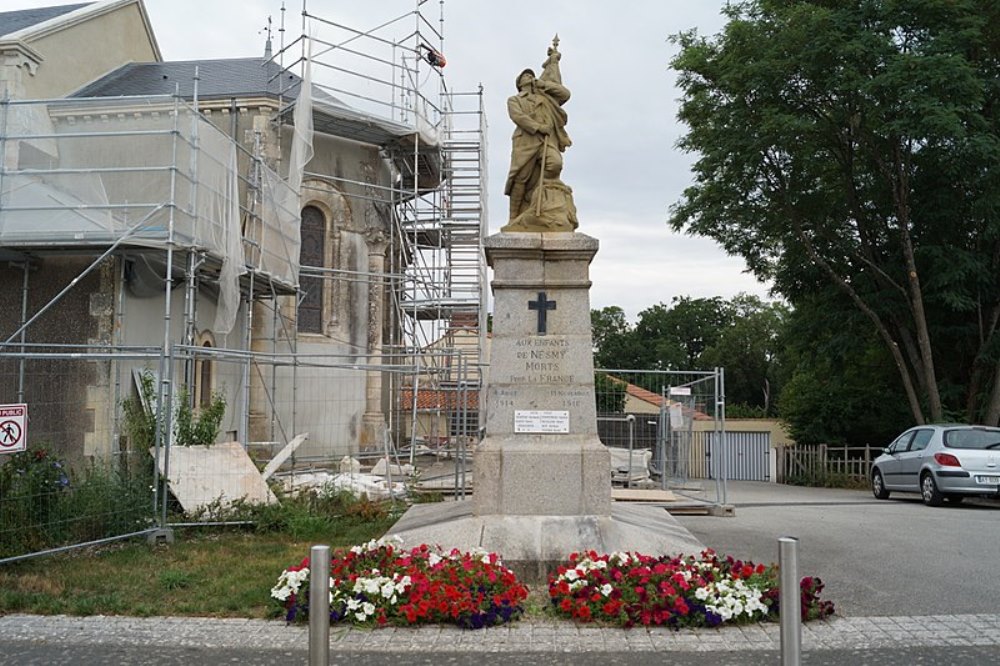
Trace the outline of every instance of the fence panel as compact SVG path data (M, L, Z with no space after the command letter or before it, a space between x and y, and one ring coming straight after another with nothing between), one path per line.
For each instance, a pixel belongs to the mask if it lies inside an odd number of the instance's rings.
M77 544L119 538L148 530L154 525L154 475L151 458L145 450L134 446L116 415L121 393L118 371L128 362L104 353L94 359L76 358L51 351L4 355L0 360L0 405L21 402L27 405L27 426L21 434L25 450L15 452L11 446L0 457L0 561ZM75 356L86 356L86 349L73 349Z
M859 447L833 446L822 444L813 446L780 447L776 449L777 463L777 482L782 483L798 482L811 483L823 483L833 476L864 482L869 478L872 460L879 454L880 449L867 445Z

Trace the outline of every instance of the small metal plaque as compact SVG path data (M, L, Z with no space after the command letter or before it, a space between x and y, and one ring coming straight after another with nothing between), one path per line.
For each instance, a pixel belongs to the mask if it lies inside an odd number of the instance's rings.
M569 433L569 411L565 410L514 410L514 432L526 434L550 434Z

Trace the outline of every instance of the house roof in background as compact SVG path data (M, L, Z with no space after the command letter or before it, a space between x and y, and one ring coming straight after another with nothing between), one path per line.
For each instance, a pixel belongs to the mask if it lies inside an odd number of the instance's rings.
M427 411L436 410L455 411L461 408L464 401L467 410L479 410L479 390L462 390L456 389L417 389L417 411ZM405 388L400 391L401 401L401 406L404 411L413 411L413 388Z
M0 37L6 36L71 12L94 3L80 3L76 4L44 7L3 12L0 12Z
M636 399L658 407L669 406L674 404L678 404L677 401L670 400L659 394L648 390L619 378L609 375L610 379L625 385L625 392ZM694 420L713 420L711 416L700 410L687 407L682 405L683 410L691 413Z

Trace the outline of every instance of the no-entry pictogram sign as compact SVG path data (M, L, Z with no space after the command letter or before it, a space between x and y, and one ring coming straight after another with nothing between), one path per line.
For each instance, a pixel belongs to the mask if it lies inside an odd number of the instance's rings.
M0 454L17 452L26 450L27 404L10 404L8 405L0 405Z

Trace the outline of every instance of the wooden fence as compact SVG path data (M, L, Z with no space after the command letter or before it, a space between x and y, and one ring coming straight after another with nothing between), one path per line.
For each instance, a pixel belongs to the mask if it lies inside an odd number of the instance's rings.
M821 445L810 446L801 445L792 447L776 447L777 483L787 483L791 480L812 482L821 481L832 476L846 477L856 479L860 481L868 479L872 461L883 452L881 448L868 445L859 447Z

